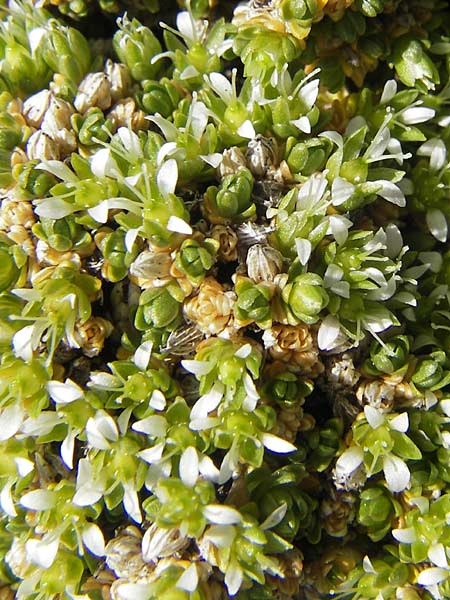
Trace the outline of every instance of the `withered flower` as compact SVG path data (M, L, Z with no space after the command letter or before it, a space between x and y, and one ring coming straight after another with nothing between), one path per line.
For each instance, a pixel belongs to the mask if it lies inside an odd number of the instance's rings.
M200 284L198 294L186 302L184 306L184 312L186 317L195 323L198 328L204 333L212 335L217 335L224 332L225 328L229 325L232 318L233 306L235 296L233 292L226 292L222 286L212 277L208 277Z

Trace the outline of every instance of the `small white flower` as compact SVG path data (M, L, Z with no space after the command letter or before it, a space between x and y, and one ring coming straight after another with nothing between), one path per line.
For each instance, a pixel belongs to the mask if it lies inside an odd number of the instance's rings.
M240 126L237 130L238 135L244 138L250 139L254 139L256 136L256 132L250 120L246 119Z
M137 456L146 462L150 464L157 462L161 460L163 451L165 446L165 442L160 442L151 448L145 449L139 452L138 452Z
M114 442L118 440L119 434L117 426L113 418L103 410L98 410L94 417L89 418L86 424L86 432L88 441L91 446L95 448L105 450L110 448L110 442Z
M243 581L243 572L241 568L236 561L232 560L227 568L225 575L225 583L227 587L228 593L232 596L236 594L239 590Z
M169 159L162 164L158 171L157 176L157 182L158 188L164 198L175 192L178 179L178 167L177 163L175 159Z
M198 377L208 374L213 368L214 364L207 361L191 360L181 360L181 364L184 369Z
M21 358L27 362L31 360L33 356L33 343L32 343L35 326L33 325L29 325L22 328L15 333L12 340L12 345L14 353L16 357Z
M19 477L26 477L34 468L34 464L31 460L21 457L16 457L14 460Z
M436 111L433 109L421 106L415 106L408 108L402 112L399 118L405 125L413 125L422 123L428 121L434 117Z
M155 410L160 411L165 409L167 403L166 399L163 393L159 390L154 390L151 395L149 402L149 406Z
M308 239L296 238L295 243L296 248L298 257L302 266L306 265L310 257L312 249L312 244Z
M160 415L152 415L141 420L137 421L132 425L132 429L137 432L147 434L147 435L160 438L165 436L167 429L167 423L166 418Z
M389 103L397 93L397 82L393 79L386 81L383 90L382 95L380 99L380 104L383 105Z
M385 417L381 411L369 405L365 405L364 410L365 416L368 423L372 429L376 429L383 425L385 421Z
M320 349L325 351L330 350L334 348L334 344L339 337L340 329L340 324L338 320L332 315L328 315L322 322L319 328L318 335L318 345Z
M409 418L407 413L405 412L400 414L389 420L389 424L390 428L399 432L404 433L408 430L409 426Z
M149 341L145 341L137 348L134 354L133 361L138 368L144 371L147 369L151 357L153 345L153 342Z
M4 513L13 518L17 516L11 491L11 489L15 482L11 477L4 485L0 493L0 505Z
M450 575L450 571L447 569L436 567L431 567L420 572L420 573L417 579L417 584L425 586L430 586L441 583L447 579Z
M361 448L357 446L352 446L345 450L344 452L338 459L335 466L336 474L340 477L344 476L348 476L358 469L363 462L363 452Z
M52 491L48 490L44 490L38 489L39 490L34 490L23 495L20 500L20 504L24 507L30 510L37 511L43 511L48 510L52 508L56 505L57 497L56 493Z
M14 436L19 431L25 415L24 409L18 401L3 409L0 413L0 442L7 440Z
M90 158L90 166L93 173L96 177L102 177L107 176L115 178L119 173L118 165L112 156L109 148L103 148L94 153Z
M333 181L331 191L331 197L333 206L338 206L342 204L348 200L352 195L355 191L355 186L351 183L344 179L338 176Z

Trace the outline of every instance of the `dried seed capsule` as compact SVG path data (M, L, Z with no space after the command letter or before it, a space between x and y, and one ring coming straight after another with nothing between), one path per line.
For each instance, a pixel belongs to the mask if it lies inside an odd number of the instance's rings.
M280 252L270 246L261 244L255 244L249 248L246 260L247 272L249 277L256 282L268 281L270 282L274 281L275 276L281 272L283 267L283 258Z
M89 73L81 82L78 87L78 90L74 102L74 106L78 112L83 113L92 107L96 107L102 110L106 110L110 107L112 102L111 93L111 85L106 74L101 72Z
M42 131L38 131L31 135L27 143L26 150L27 155L30 160L36 159L41 160L59 160L60 154L58 144L48 135Z

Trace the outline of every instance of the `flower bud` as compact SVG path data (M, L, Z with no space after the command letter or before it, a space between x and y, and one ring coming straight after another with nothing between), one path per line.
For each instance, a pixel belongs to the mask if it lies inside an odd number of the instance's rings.
M49 106L52 95L49 90L42 90L25 100L23 106L23 114L28 124L33 127L38 128L40 127L45 114Z
M126 65L114 62L110 59L107 59L104 69L104 72L110 84L110 89L111 99L113 103L129 95L132 83L130 72Z
M96 73L89 73L81 82L78 87L78 91L74 100L74 105L77 111L81 113L86 112L90 107L95 107L104 111L110 107L112 102L111 93L111 86L105 73L98 72Z
M29 137L26 147L26 151L27 155L30 160L36 159L41 161L44 160L59 160L60 156L59 147L57 143L48 135L42 131L37 131Z
M136 19L130 20L125 16L118 20L119 28L113 38L113 47L120 61L126 65L130 70L132 76L135 80L140 81L154 78L159 68L158 64L151 64L153 57L162 51L160 43L150 29L144 26Z
M312 273L309 273L298 276L293 282L287 284L282 292L282 297L292 314L294 318L301 322L312 324L318 320L320 312L327 306L329 299L328 295L323 287L323 282L320 276Z
M246 260L247 272L249 277L256 282L260 282L264 281L273 282L276 276L282 271L283 265L283 257L279 251L267 245L261 244L255 244L249 248Z
M141 294L135 320L135 325L137 329L145 331L146 329L157 328L164 328L170 330L175 329L179 322L180 303L174 298L167 287L162 288L151 288L145 291Z

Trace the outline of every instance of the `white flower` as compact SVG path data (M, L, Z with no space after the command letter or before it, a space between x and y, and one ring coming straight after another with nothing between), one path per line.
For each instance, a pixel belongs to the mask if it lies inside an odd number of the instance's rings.
M56 505L57 498L57 494L51 490L37 489L39 490L34 490L23 495L20 500L20 504L24 507L30 510L37 511L43 511L48 510L52 508Z
M429 586L440 583L446 580L450 576L450 571L447 569L436 567L431 567L420 572L420 573L417 579L417 584L425 586Z
M433 118L436 111L433 109L421 106L413 106L406 109L399 115L399 119L406 125L413 125L422 123L427 121Z
M151 357L153 345L153 342L149 341L145 341L137 348L134 354L133 361L138 368L144 371L147 369Z
M25 414L24 410L20 403L17 401L3 409L0 413L0 442L7 440L14 436L19 430L23 421Z
M141 420L137 421L132 425L132 429L137 432L146 434L153 437L164 437L167 430L167 422L166 418L160 415L152 415Z
M351 446L340 456L336 463L335 470L338 477L348 476L358 469L363 462L363 452L361 448L357 446Z
M198 583L198 575L197 568L195 562L191 566L186 569L176 583L175 587L186 591L191 593L195 591L197 587Z
M399 457L392 455L387 455L383 457L383 469L386 480L387 486L391 492L395 493L403 491L408 487L410 480L410 472L405 462Z
M184 450L181 456L179 466L179 472L181 481L188 487L193 487L197 481L199 473L199 460L197 451L192 445Z
M114 442L118 440L119 434L117 426L113 418L102 409L97 411L94 417L89 418L86 424L86 432L88 441L91 446L95 448L105 450L110 448L110 442Z
M132 483L128 482L123 484L124 492L123 503L125 510L128 514L135 522L140 523L142 522L142 515L141 511L138 497L136 489Z
M269 433L264 433L261 438L264 445L267 449L277 453L287 453L294 452L297 450L296 446L289 442L279 437Z
M319 328L318 335L318 345L320 349L325 351L333 349L335 346L335 342L338 340L340 332L340 324L338 320L332 315L328 315L322 322Z
M106 489L106 482L102 476L94 480L94 474L91 466L87 458L79 459L76 486L76 492L73 498L73 503L79 506L88 506L93 504L100 500Z

